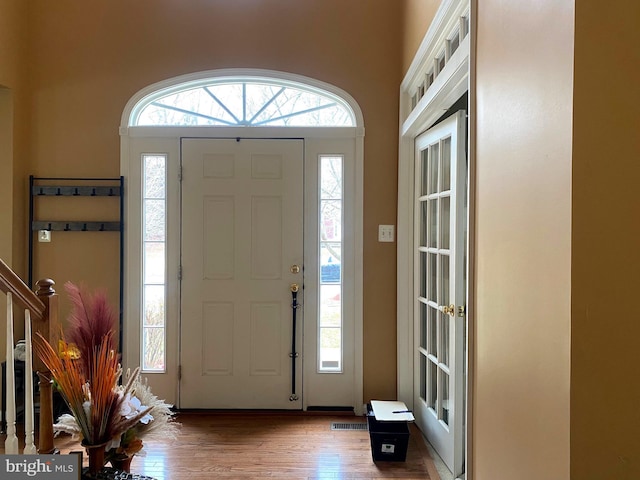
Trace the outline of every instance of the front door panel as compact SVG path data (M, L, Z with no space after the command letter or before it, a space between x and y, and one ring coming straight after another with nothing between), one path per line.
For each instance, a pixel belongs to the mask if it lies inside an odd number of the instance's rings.
M291 362L292 332L291 283L302 285L302 268L297 274L290 266L303 264L303 140L182 139L182 243L180 408L302 409L302 394L292 397L292 367ZM297 310L297 351L301 350L302 310ZM299 390L302 383L302 355L298 355L296 367L296 384Z

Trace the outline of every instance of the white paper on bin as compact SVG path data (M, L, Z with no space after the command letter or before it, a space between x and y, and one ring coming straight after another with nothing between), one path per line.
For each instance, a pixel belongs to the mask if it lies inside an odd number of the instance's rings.
M415 419L412 412L408 412L407 407L404 402L396 401L386 401L372 400L370 403L376 420L381 421L415 421ZM395 412L403 412L401 413L393 413Z

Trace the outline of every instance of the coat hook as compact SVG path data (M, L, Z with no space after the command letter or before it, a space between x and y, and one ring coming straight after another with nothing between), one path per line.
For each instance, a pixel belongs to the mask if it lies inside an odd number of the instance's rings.
M84 223L83 226L82 231L87 231L87 223Z
M79 195L77 186L74 190L74 191L73 195L76 196L78 196Z
M69 223L66 223L66 225L64 229L64 231L70 231Z
M38 195L44 195L44 192L42 187L40 187Z
M92 191L91 196L96 196L96 188L94 188L96 187L92 188Z
M59 196L61 195L61 190L58 186L56 195Z
M98 231L104 231L104 223L101 223L100 230Z

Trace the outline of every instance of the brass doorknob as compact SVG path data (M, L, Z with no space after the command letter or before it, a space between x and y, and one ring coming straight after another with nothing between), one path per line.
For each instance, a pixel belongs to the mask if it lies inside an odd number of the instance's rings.
M455 306L452 304L448 305L450 306L443 306L442 309L443 313L447 314L451 316L455 316L456 310L455 311Z
M299 285L296 283L292 283L290 286L291 292L298 292L299 290Z

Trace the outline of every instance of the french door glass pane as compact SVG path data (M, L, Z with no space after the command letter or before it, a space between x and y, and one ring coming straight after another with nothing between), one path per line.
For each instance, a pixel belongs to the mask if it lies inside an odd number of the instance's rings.
M427 246L428 236L428 209L431 202L424 201L419 202L420 208L419 231L420 235L419 244L421 246Z
M428 324L429 326L428 317L428 313L429 307L425 303L419 302L420 314L420 336L419 334L420 342L420 347L426 350L427 348Z
M419 254L419 293L418 291L419 296L423 298L427 298L427 267L428 265L426 260L428 255L426 252L422 251Z
M429 184L429 162L428 164L429 153L428 149L421 151L421 184L420 195L427 195L430 193Z
M439 255L441 269L440 286L441 288L439 304L445 306L449 305L449 255Z
M439 145L435 144L429 148L429 194L438 193L438 183L439 161Z
M428 310L428 330L429 334L428 347L428 353L436 357L438 356L437 327L437 320L438 310L429 305Z
M447 426L449 423L449 375L440 369L441 381L442 398L441 405L441 411L439 417Z
M424 354L420 352L420 372L419 376L420 380L420 398L427 402L427 372L426 368L427 364L427 360Z
M438 200L429 200L429 232L428 236L429 238L429 242L428 246L432 248L437 248L438 228Z
M447 366L448 366L450 361L449 353L449 339L450 317L448 314L441 313L441 327L440 331L441 335L441 354L438 358L440 362Z
M428 379L427 406L435 410L437 405L437 396L438 370L437 366L432 360L428 359Z
M446 196L441 198L440 202L441 208L441 212L440 217L441 221L440 226L440 231L441 237L440 248L445 249L450 249L450 197Z
M437 303L438 299L437 298L437 255L429 252L429 263L428 267L429 269L428 284L429 282L428 289L429 293L427 299Z
M451 137L448 137L442 140L441 163L442 180L441 181L441 191L446 191L450 190L451 186Z

